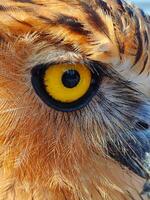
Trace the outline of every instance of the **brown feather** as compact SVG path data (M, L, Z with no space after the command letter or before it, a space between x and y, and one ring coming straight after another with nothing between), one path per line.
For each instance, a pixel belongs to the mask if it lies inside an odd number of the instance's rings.
M4 0L0 2L0 40L1 44L0 59L0 200L5 199L27 200L31 199L38 200L131 200L140 200L141 198L139 194L142 190L144 180L105 155L103 148L105 146L105 134L103 127L99 130L99 126L94 114L91 113L88 107L80 111L73 113L60 113L49 108L41 102L33 90L30 80L31 76L30 72L32 68L38 64L57 61L62 62L68 61L73 63L90 60L99 61L105 64L109 68L114 69L125 78L137 83L137 87L149 97L149 87L146 83L149 81L150 65L150 32L149 19L142 15L141 11L134 6L115 0L74 0L70 1L66 0ZM102 85L107 89L107 84L113 85L115 80L111 80L104 79ZM140 73L145 79L142 83L136 78ZM97 146L101 141L104 145Z

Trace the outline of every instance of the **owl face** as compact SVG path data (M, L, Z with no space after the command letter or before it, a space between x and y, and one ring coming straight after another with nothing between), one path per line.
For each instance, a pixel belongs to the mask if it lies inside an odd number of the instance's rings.
M1 43L0 62L0 126L1 138L0 138L3 166L6 172L4 176L18 183L28 181L29 185L35 184L37 189L41 186L52 193L60 187L68 193L70 199L70 190L74 200L79 199L77 195L82 196L87 199L92 192L95 199L99 199L99 195L104 193L121 199L125 194L122 181L115 178L109 172L111 168L102 163L110 163L114 167L119 164L113 162L108 155L109 148L113 149L113 154L117 151L119 143L119 152L125 151L134 153L131 144L127 145L128 141L137 139L134 133L149 128L149 68L150 64L149 53L150 48L149 41L149 20L141 11L122 1L81 1L77 0L69 1L52 0L48 1L24 1L20 0L14 1L9 0L2 3L0 18L1 23L0 30ZM96 187L100 193L93 192ZM57 199L64 199L59 194ZM106 193L109 189L110 194Z

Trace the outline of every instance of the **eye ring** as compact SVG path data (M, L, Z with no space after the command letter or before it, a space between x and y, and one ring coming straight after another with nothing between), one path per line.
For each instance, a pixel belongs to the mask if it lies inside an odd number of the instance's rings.
M86 106L91 100L96 93L100 85L100 80L98 72L94 70L92 71L91 72L91 82L89 87L87 91L83 96L76 100L72 102L62 102L53 98L50 94L46 91L44 82L44 78L46 70L52 66L52 63L51 66L48 62L48 64L43 64L35 66L31 71L31 82L36 93L41 99L44 103L56 110L59 111L66 112L70 112L81 109L82 108Z

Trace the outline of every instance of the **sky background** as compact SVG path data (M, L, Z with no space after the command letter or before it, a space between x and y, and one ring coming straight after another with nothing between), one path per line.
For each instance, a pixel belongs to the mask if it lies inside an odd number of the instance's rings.
M130 0L130 1L135 3L140 7L147 13L150 14L150 0Z

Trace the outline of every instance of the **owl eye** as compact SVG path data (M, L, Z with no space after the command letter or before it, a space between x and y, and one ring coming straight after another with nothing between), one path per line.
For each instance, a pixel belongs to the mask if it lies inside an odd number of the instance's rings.
M82 108L84 105L85 107L95 94L99 86L99 78L98 73L91 71L86 65L80 64L61 64L51 65L45 64L47 65L39 65L33 68L31 74L32 74L32 78L31 79L33 87L38 96L49 106L57 110L65 112L73 111Z

